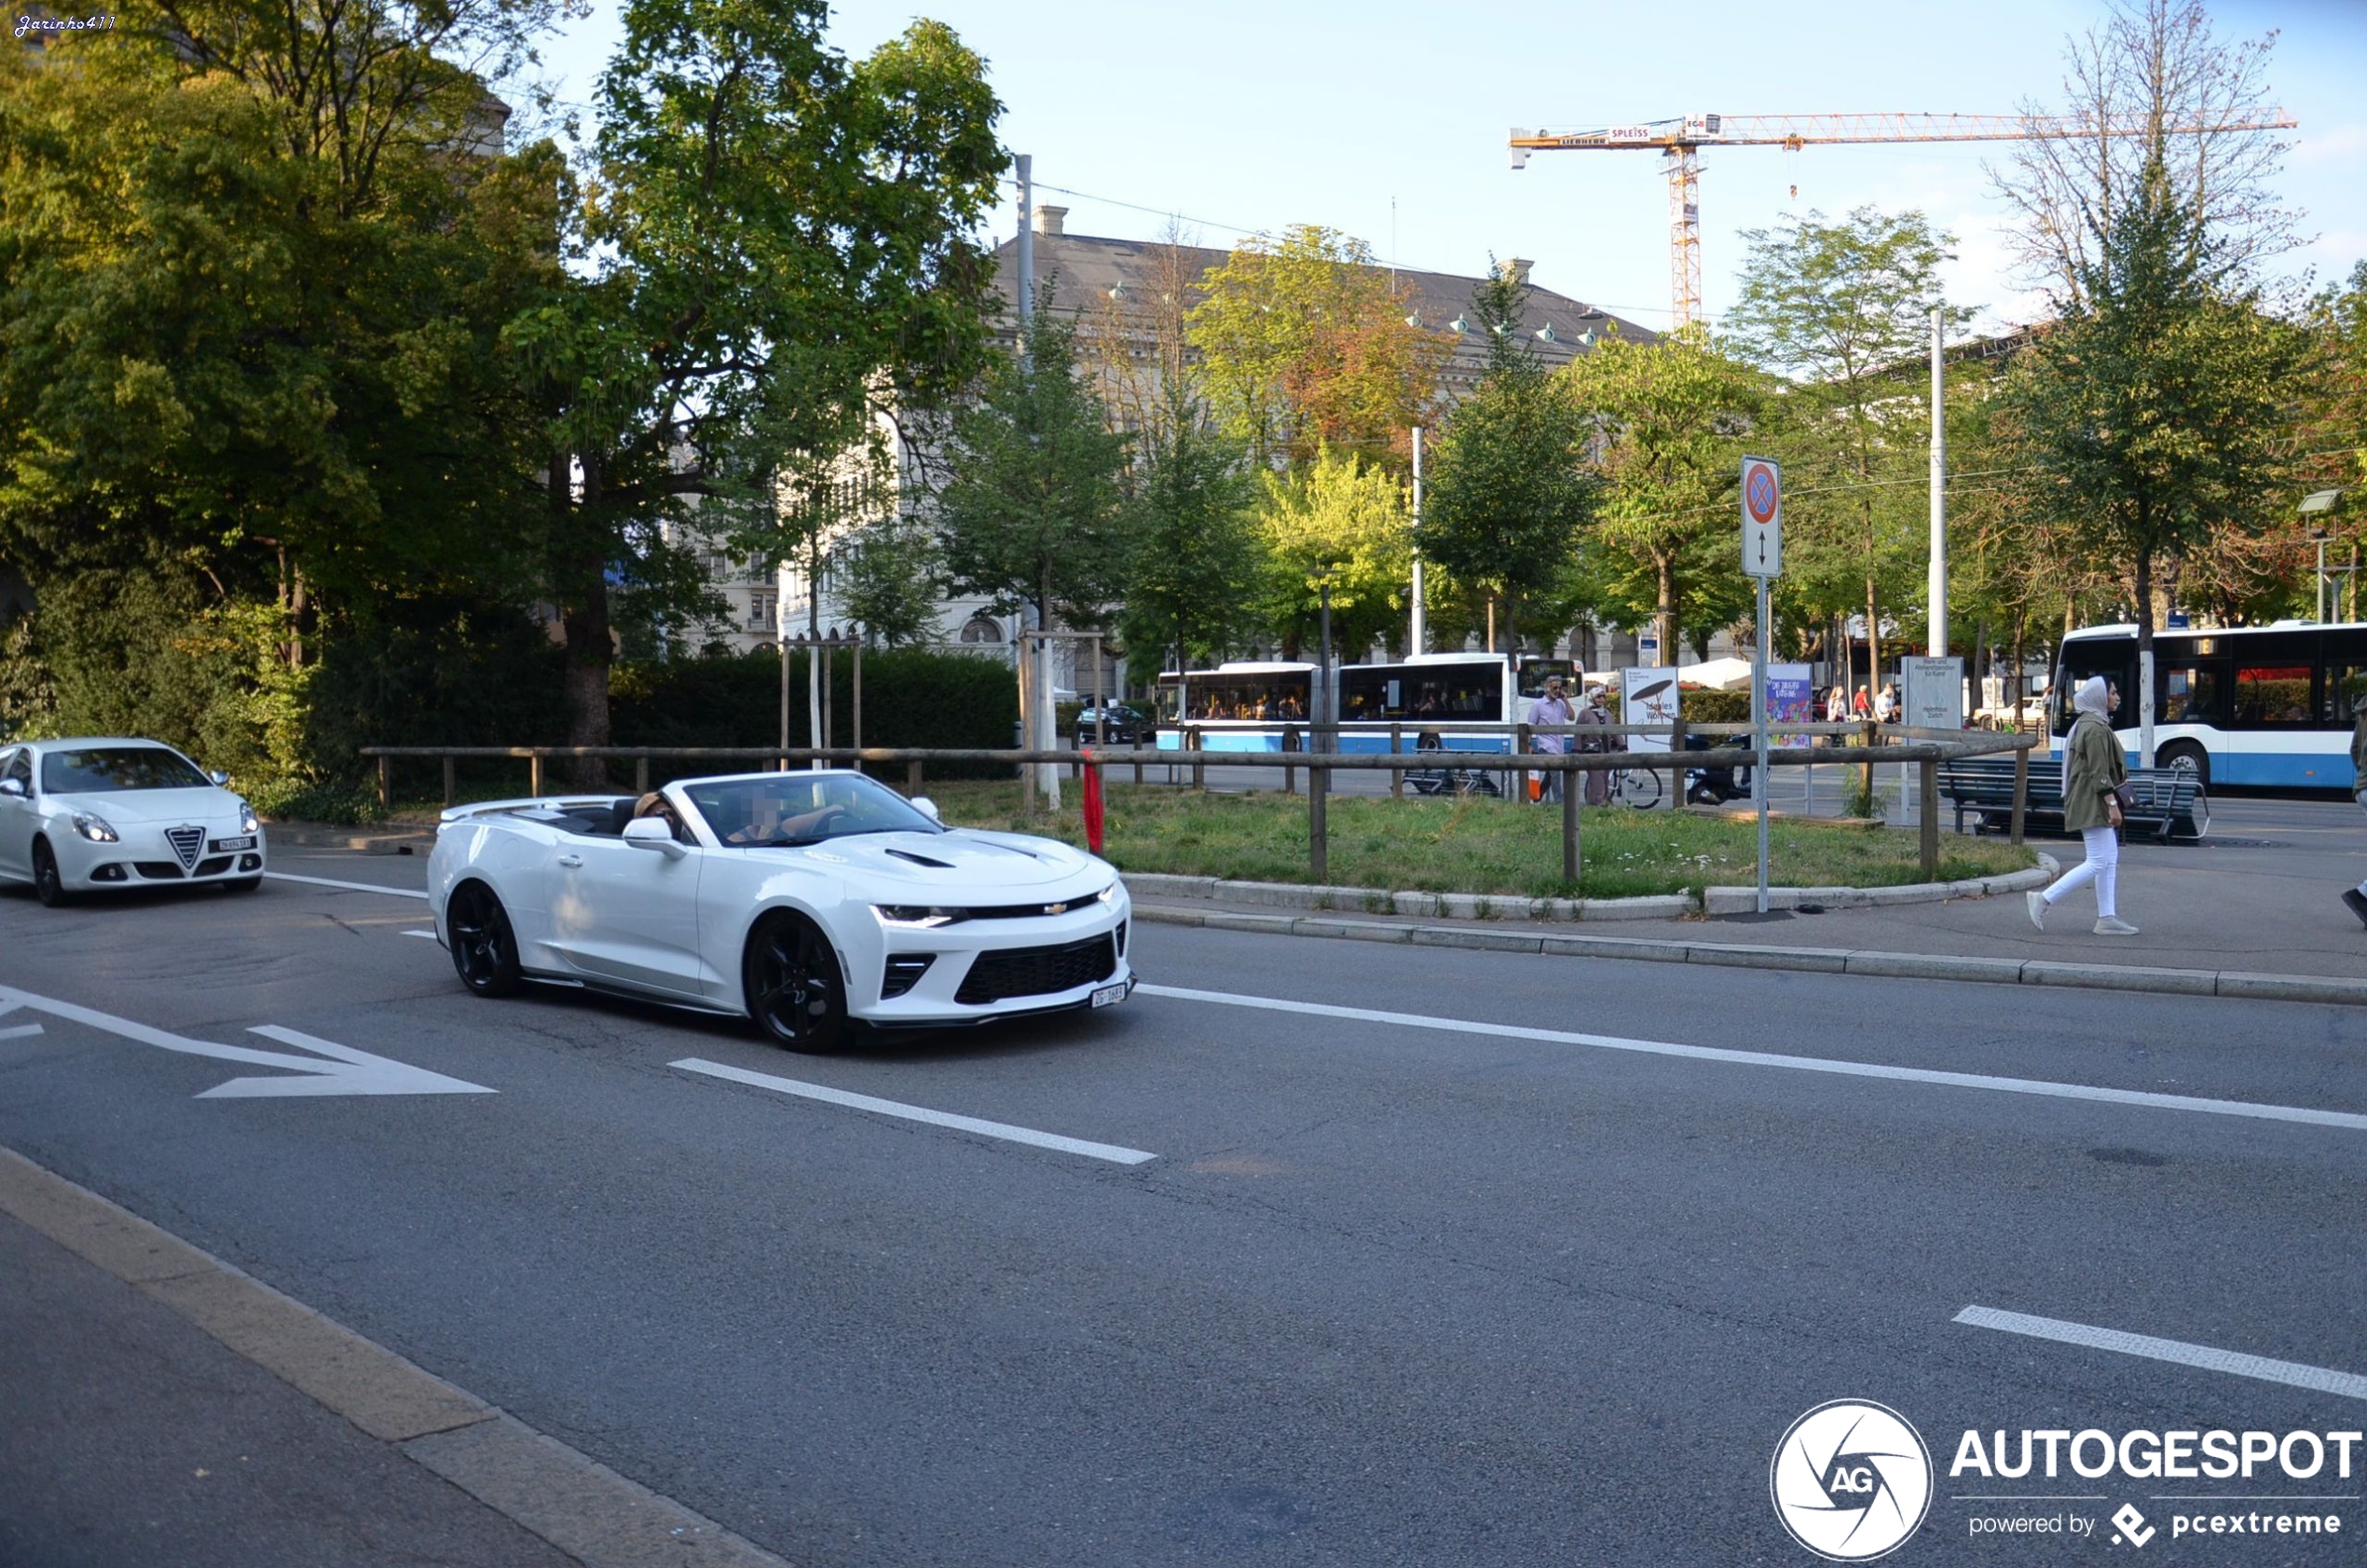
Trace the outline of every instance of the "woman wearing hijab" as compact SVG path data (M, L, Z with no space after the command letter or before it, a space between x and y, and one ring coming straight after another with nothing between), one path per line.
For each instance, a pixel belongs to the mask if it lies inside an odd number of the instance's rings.
M2115 791L2126 780L2125 758L2110 721L2119 695L2101 675L2089 677L2075 689L2073 703L2077 716L2066 743L2064 767L2064 826L2081 835L2087 857L2044 891L2027 893L2028 911L2033 925L2044 931L2046 910L2089 880L2095 883L2099 918L2092 930L2100 935L2134 935L2139 929L2116 917L2117 831L2124 819Z

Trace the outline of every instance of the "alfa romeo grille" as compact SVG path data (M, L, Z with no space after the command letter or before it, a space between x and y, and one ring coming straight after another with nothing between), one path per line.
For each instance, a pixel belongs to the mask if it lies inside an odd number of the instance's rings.
M194 866L204 848L206 832L200 827L191 825L167 829L165 837L180 860L185 870Z
M955 1001L966 1004L983 1004L1011 998L1058 993L1108 977L1115 973L1116 959L1112 935L1105 934L1076 943L985 953L975 959L958 991Z

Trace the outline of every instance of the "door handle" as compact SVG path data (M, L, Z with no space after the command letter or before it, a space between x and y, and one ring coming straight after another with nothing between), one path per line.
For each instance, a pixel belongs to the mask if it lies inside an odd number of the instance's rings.
M569 868L580 868L583 863L581 857L572 853L560 855L555 863L560 866Z

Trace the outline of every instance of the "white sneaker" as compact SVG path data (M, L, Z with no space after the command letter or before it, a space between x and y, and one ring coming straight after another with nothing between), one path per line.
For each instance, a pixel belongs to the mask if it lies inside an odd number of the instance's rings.
M2140 934L2139 928L2116 918L2105 918L2098 920L2092 929L2096 935L2132 935Z
M2048 907L2043 892L2033 891L2026 893L2026 906L2031 921L2034 927L2043 932L2045 914Z

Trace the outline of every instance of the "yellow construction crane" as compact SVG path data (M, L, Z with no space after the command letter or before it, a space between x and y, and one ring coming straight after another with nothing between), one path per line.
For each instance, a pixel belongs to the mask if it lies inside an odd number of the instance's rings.
M1812 144L2052 140L2137 136L2152 130L2142 117L2100 126L2093 119L2067 116L1871 113L1786 116L1725 116L1707 114L1567 133L1513 128L1509 140L1512 169L1523 170L1531 152L1572 150L1657 150L1664 157L1668 187L1674 323L1680 327L1694 321L1701 312L1701 265L1698 184L1701 147L1771 145L1794 150ZM2293 129L2298 121L2275 109L2211 124L2169 126L2169 134Z

